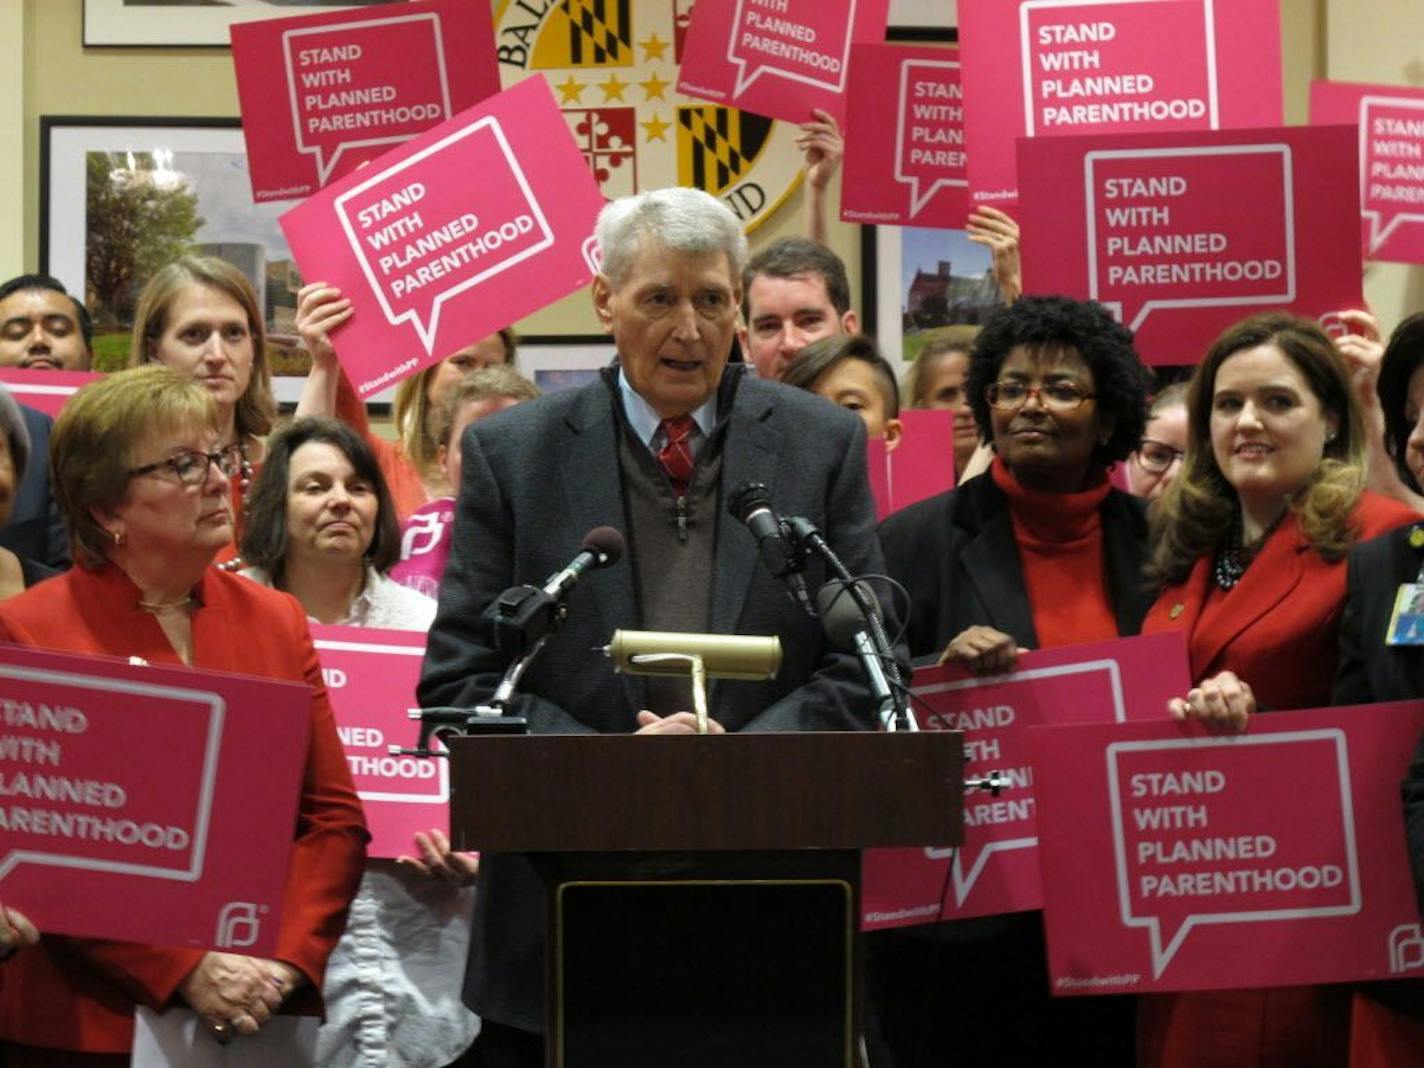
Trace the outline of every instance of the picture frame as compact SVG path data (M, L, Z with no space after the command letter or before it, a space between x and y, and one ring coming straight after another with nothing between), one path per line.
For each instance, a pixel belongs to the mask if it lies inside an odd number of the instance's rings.
M949 39L944 35L957 33L957 0L890 0L887 39L892 41L931 40L942 40Z
M963 325L978 325L1000 302L992 278L992 261L989 249L969 241L962 230L867 225L862 227L862 302L864 329L875 337L882 352L900 373L912 363L925 343Z
M128 355L133 300L147 276L137 270L118 295L102 293L89 273L88 256L104 235L96 231L103 221L89 218L90 167L110 166L109 175L133 173L158 180L158 166L166 168L167 179L195 195L200 225L180 242L235 263L251 280L268 315L266 323L276 398L282 405L295 405L309 364L294 329L295 293L303 282L277 220L291 202L253 203L240 121L232 118L41 116L40 270L57 278L71 294L81 295L95 321L95 367L105 371L121 366ZM528 336L520 339L518 368L548 391L579 380L578 372L596 370L611 359L612 347L602 335ZM369 398L375 412L391 402L393 388Z
M254 285L267 313L266 327L277 348L294 353L297 341L293 325L299 276L276 218L290 205L280 202L253 204L240 120L229 118L41 116L40 267L86 303L95 321L95 368L112 370L126 358L135 297L154 270L186 251L220 256L240 267ZM306 373L305 353L288 368L277 355L273 374ZM139 211L147 213L142 225L130 226Z
M311 0L305 3L280 3L269 0L246 0L239 6L218 6L186 0L83 0L83 46L88 47L230 47L229 28L235 23L278 17L291 17L389 1L385 0Z

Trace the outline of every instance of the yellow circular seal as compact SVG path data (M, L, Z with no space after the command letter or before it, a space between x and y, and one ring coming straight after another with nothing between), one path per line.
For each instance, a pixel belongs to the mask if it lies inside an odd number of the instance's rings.
M644 190L679 185L700 188L724 201L750 231L775 212L802 180L801 156L794 143L794 125L678 95L675 89L692 0L500 0L494 17L497 56L503 87L508 88L529 75L544 73L605 196L612 198Z

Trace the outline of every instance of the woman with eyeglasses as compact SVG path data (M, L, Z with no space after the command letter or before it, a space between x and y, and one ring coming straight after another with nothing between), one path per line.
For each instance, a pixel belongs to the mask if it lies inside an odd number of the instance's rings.
M1144 632L1185 631L1194 689L1170 703L1173 715L1202 718L1227 731L1243 731L1256 711L1329 706L1337 662L1337 634L1346 594L1346 554L1356 542L1379 535L1418 518L1407 506L1365 490L1368 434L1346 361L1317 324L1282 313L1265 313L1235 324L1214 343L1188 385L1188 447L1181 474L1152 511L1152 572L1164 586L1143 627ZM1339 1065L1347 1061L1350 1039L1349 987L1300 987L1145 996L1140 1003L1140 1064L1168 1068L1223 1065Z
M907 635L911 653L961 664L979 674L1011 670L1020 651L1136 634L1153 597L1142 572L1148 555L1144 502L1110 486L1106 467L1127 457L1143 437L1149 380L1133 348L1131 335L1099 305L1052 297L1025 297L991 317L977 339L969 361L968 389L975 420L996 451L989 471L886 518L880 530L888 572L909 590L911 606ZM1132 1002L1121 998L1049 999L1040 917L1035 912L939 925L940 946L895 947L895 938L871 942L876 997L897 1065L942 1064L949 1055L968 1062L1131 1064Z
M273 958L45 935L7 963L0 985L0 1038L6 1042L7 1068L35 1065L128 1065L135 1007L189 1006L222 1039L254 1034L277 1012L320 1013L323 974L360 876L367 836L302 608L294 599L211 566L218 552L234 539L230 482L243 465L239 443L224 440L224 426L212 394L187 374L152 365L117 373L85 386L69 401L55 425L49 449L57 494L77 566L0 604L0 641L46 649L260 676L303 684L311 689L309 745L296 817L276 952Z
M1136 495L1151 500L1159 498L1176 478L1185 452L1187 435L1186 382L1175 382L1160 390L1152 399L1143 438L1138 447L1128 458L1125 464L1129 488Z

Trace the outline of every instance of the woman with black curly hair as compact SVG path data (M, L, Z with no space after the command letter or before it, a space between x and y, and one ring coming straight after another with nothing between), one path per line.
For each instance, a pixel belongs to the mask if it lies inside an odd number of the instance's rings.
M995 314L978 337L970 358L968 385L975 420L997 454L988 472L888 517L879 529L889 572L910 591L912 605L907 636L913 656L938 653L981 674L1011 669L1020 648L1037 648L1135 634L1154 594L1144 581L1147 527L1142 503L1109 485L1105 469L1134 451L1144 429L1150 381L1133 348L1131 335L1098 305L1054 297L1027 297Z
M907 637L913 656L936 655L982 674L1010 670L1021 650L1135 635L1155 593L1145 580L1147 525L1143 502L1110 486L1105 469L1135 450L1144 432L1150 381L1133 348L1131 335L1099 305L1055 297L1025 297L994 315L979 334L970 357L968 388L974 417L996 454L989 471L888 517L879 529L889 574L909 589L911 604ZM1022 913L911 929L911 933L875 937L870 944L872 997L897 1068L954 1062L1131 1064L1133 1005L1127 998L1050 999L1040 916Z

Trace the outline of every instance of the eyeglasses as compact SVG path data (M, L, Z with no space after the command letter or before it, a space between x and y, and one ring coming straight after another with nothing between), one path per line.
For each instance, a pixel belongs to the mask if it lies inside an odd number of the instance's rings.
M207 479L209 466L215 464L224 475L230 478L238 475L246 462L244 447L238 443L213 452L183 451L167 459L130 469L127 473L129 477L136 477L152 473L166 467L171 470L179 482L186 486L201 486Z
M1138 451L1138 461L1142 468L1151 473L1160 474L1167 470L1185 455L1183 451L1163 442L1143 438Z
M1002 410L1016 410L1024 405L1031 396L1036 396L1043 407L1049 410L1064 412L1076 409L1086 400L1095 398L1096 394L1089 393L1071 381L1055 381L1036 386L1030 386L1011 381L992 383L985 388L985 398L991 407Z

